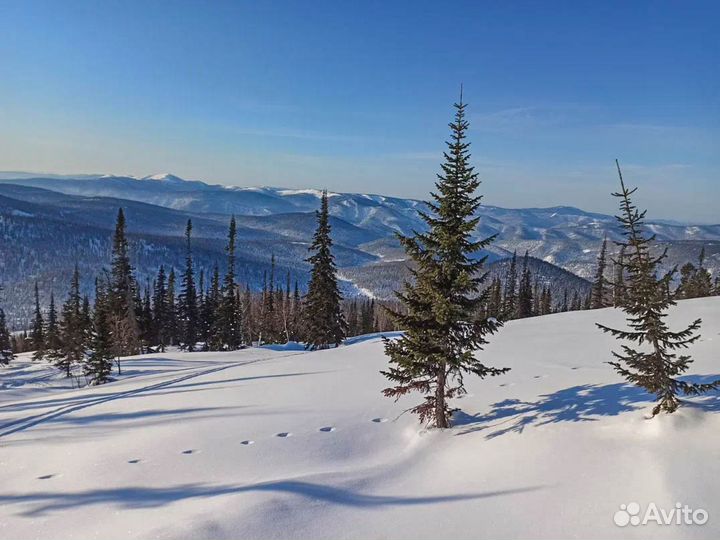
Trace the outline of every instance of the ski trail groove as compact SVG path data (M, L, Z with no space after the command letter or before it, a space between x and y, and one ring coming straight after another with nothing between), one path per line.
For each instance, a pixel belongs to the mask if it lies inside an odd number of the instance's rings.
M103 397L94 399L90 399L84 402L64 405L53 410L28 417L15 420L0 426L0 438L20 432L65 415L97 405L116 400L131 397L142 393L165 388L191 379L204 376L235 367L252 364L265 360L283 358L303 353L294 353L285 355L266 357L240 362L235 362L202 370L169 380Z

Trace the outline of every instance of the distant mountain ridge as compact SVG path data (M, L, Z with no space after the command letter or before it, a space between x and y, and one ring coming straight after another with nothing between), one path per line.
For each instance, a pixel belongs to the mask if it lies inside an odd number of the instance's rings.
M223 248L230 214L235 214L238 223L239 259L246 274L240 278L257 287L273 253L277 258L281 275L288 271L301 282L305 278L307 250L315 225L314 214L319 205L320 190L264 187L240 187L213 185L197 180L186 180L168 173L143 177L94 175L72 178L60 175L8 178L0 172L0 249L14 256L0 262L0 281L7 285L5 296L28 297L35 274L56 257L64 261L57 275L68 273L71 255L55 253L54 230L62 230L65 251L84 259L77 246L93 246L99 253L85 261L89 272L104 259L106 246L118 206L126 208L129 230L146 254L140 276L143 280L165 253L171 261L182 261L182 236L186 219L192 218L198 251L205 249L198 264L209 267L217 260L224 265ZM346 292L365 292L382 297L401 282L393 264L406 258L395 233L407 234L426 228L419 212L428 209L424 201L360 193L330 193L329 202L337 259L346 280ZM527 250L534 257L587 279L593 275L598 250L605 236L615 241L621 238L614 217L569 207L510 209L483 205L478 212L477 238L498 235L487 254L490 263ZM669 265L696 261L702 245L706 247L707 267L714 273L720 272L720 225L689 225L663 221L650 221L648 227L662 244L669 247ZM64 294L64 281L53 287L57 294ZM384 276L373 291L373 276Z

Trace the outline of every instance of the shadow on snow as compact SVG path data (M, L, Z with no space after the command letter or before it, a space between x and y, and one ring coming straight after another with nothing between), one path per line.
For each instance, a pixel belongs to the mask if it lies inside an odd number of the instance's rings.
M158 507L179 501L198 498L207 498L253 492L287 493L312 500L319 500L343 506L370 508L374 507L393 506L422 505L456 501L480 499L538 490L540 487L529 487L471 494L456 495L407 497L374 495L363 494L339 487L301 481L283 480L244 486L189 484L166 488L132 487L101 489L78 492L40 492L28 494L12 494L0 495L0 505L21 504L35 505L21 514L25 516L32 517L85 506L114 504L126 509Z
M525 427L532 425L539 426L554 423L595 421L604 416L614 416L642 408L656 401L655 396L638 387L625 383L602 385L581 385L569 387L550 394L540 395L538 401L525 401L518 399L507 399L493 404L490 413L473 415L458 411L454 417L454 425L459 428L458 435L487 430L486 438L490 439L509 433L522 433ZM713 392L686 402L706 412L720 412L720 393ZM719 375L698 375L684 377L680 379L693 383L708 383L718 379Z

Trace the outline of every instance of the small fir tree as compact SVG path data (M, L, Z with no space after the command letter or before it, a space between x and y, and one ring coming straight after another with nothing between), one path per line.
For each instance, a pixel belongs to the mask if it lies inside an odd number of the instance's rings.
M658 267L666 257L666 251L658 256L652 255L651 250L654 236L645 237L644 228L645 211L640 212L630 199L638 188L629 189L625 186L619 165L616 161L621 190L613 195L620 199L620 214L617 218L624 232L625 239L620 245L626 247L626 257L623 266L627 274L625 297L622 308L627 315L628 330L620 330L597 324L600 329L623 341L642 347L637 349L628 344L622 344L622 353L614 352L615 361L609 362L617 372L630 382L656 395L658 402L652 411L653 416L662 411L673 413L680 404L677 395L682 392L687 395L697 395L719 387L720 380L704 384L694 384L677 378L688 369L692 360L689 355L679 355L675 352L687 348L699 339L700 318L696 320L683 330L672 332L665 321L668 309L676 303L666 292L676 270L672 269L661 277L657 277Z

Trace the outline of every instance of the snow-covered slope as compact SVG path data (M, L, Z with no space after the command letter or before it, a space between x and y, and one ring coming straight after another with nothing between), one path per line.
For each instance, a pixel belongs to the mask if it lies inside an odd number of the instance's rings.
M720 395L697 398L673 416L645 420L650 397L624 384L606 363L615 342L594 328L594 321L619 324L623 314L612 310L560 314L509 323L482 354L488 364L513 368L508 375L486 380L467 379L469 394L454 404L461 408L454 429L425 432L405 410L418 396L395 403L379 394L386 382L379 372L386 364L382 342L374 335L335 350L308 353L290 350L250 349L235 353L171 353L125 360L123 379L106 386L77 390L54 387L58 383L42 366L22 364L0 370L0 528L3 538L674 538L715 538L720 532L720 460ZM669 319L676 324L703 316L703 339L692 349L694 380L720 374L720 298L681 302ZM615 526L612 516L630 501L671 510L677 502L708 511L710 521L702 526Z

